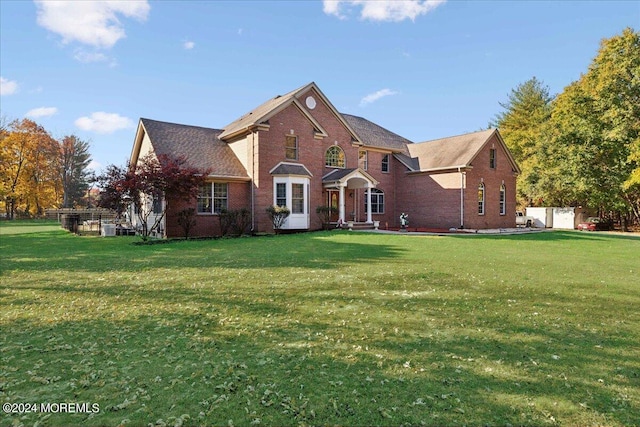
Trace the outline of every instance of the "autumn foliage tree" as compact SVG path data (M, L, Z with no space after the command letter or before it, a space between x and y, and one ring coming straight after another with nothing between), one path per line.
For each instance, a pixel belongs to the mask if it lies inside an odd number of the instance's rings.
M101 191L99 205L123 213L126 206L132 205L140 228L139 233L143 240L147 240L152 234L158 230L163 221L170 203L181 201L189 202L194 200L197 196L199 187L203 182L209 171L197 169L189 166L184 157L173 157L166 155L157 155L150 153L139 160L136 165L127 169L109 165L106 173L97 178L101 185Z
M73 135L67 136L60 141L55 140L44 127L29 119L13 120L7 124L3 121L0 132L0 203L4 208L6 218L13 219L17 214L29 216L41 216L47 208L72 207L81 204L87 189L90 175L88 168L91 158L88 150L90 146Z
M42 215L46 208L56 206L62 192L58 174L60 162L58 142L41 126L28 119L14 120L2 133L2 138L0 142L0 160L2 164L0 171L0 196L3 201L7 218L13 219L18 211L28 214Z
M640 34L628 28L622 34L602 41L598 54L590 65L588 71L577 81L568 86L555 102L552 116L553 140L558 150L554 160L574 175L573 189L577 200L606 212L617 212L623 221L632 217L640 221L640 182L634 182L640 166L638 152L640 141Z

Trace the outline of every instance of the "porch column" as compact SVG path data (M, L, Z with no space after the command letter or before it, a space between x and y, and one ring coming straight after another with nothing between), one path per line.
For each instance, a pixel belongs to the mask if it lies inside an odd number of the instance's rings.
M345 189L346 183L340 183L339 186L339 221L343 223L345 223L346 222L345 217Z
M372 215L371 194L371 186L369 183L367 186L367 193L366 191L367 197L367 223L373 223L372 219Z

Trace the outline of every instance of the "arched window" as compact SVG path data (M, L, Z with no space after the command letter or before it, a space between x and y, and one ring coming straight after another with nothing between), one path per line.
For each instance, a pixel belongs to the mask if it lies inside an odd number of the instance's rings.
M500 215L505 215L506 213L506 188L504 184L502 184L500 188Z
M345 168L345 155L343 150L337 145L333 145L326 151L325 156L325 166L330 167Z
M478 214L480 215L484 215L485 211L485 188L484 183L480 183L478 187Z
M368 190L371 191L371 212L374 214L384 214L384 192L378 189L373 188L373 189ZM367 203L367 199L365 196L365 212L368 208Z

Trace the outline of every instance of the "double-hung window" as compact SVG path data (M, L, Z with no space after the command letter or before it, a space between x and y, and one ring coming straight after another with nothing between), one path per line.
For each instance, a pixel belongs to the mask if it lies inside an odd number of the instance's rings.
M384 173L388 173L389 171L389 154L385 154L384 156L383 154L381 165L381 171Z
M285 143L286 159L291 160L298 160L298 143L297 136L291 135L286 135L285 139Z
M287 205L287 187L286 183L277 183L276 186L276 205L282 207L286 207Z
M200 186L199 188L197 200L197 212L203 214L219 213L222 211L227 209L228 205L228 183L216 183L206 183Z
M378 189L373 189L369 189L371 192L371 212L374 214L384 214L384 192ZM368 210L367 199L365 197L365 210Z
M362 169L366 171L367 170L368 162L368 155L366 150L359 150L358 156L359 156L358 166Z
M499 201L500 211L500 215L505 215L506 213L506 188L504 184L502 184L500 188Z
M480 215L484 215L485 211L485 188L484 183L480 183L478 187L478 214Z
M496 153L496 149L490 149L489 154L489 165L491 169L495 169L497 165Z
M292 186L292 203L291 214L303 214L304 212L305 199L304 198L304 184L300 183L292 183L291 188Z

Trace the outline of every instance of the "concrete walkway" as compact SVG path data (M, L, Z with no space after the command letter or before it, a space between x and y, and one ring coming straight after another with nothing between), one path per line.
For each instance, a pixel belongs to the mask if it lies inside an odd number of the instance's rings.
M375 230L371 229L367 230L351 230L358 232L366 232L384 234L419 235L436 235L440 236L453 235L502 235L525 234L553 231L552 229L532 228L502 228L500 229L455 229L445 230L423 231L409 231L387 230L381 229Z

